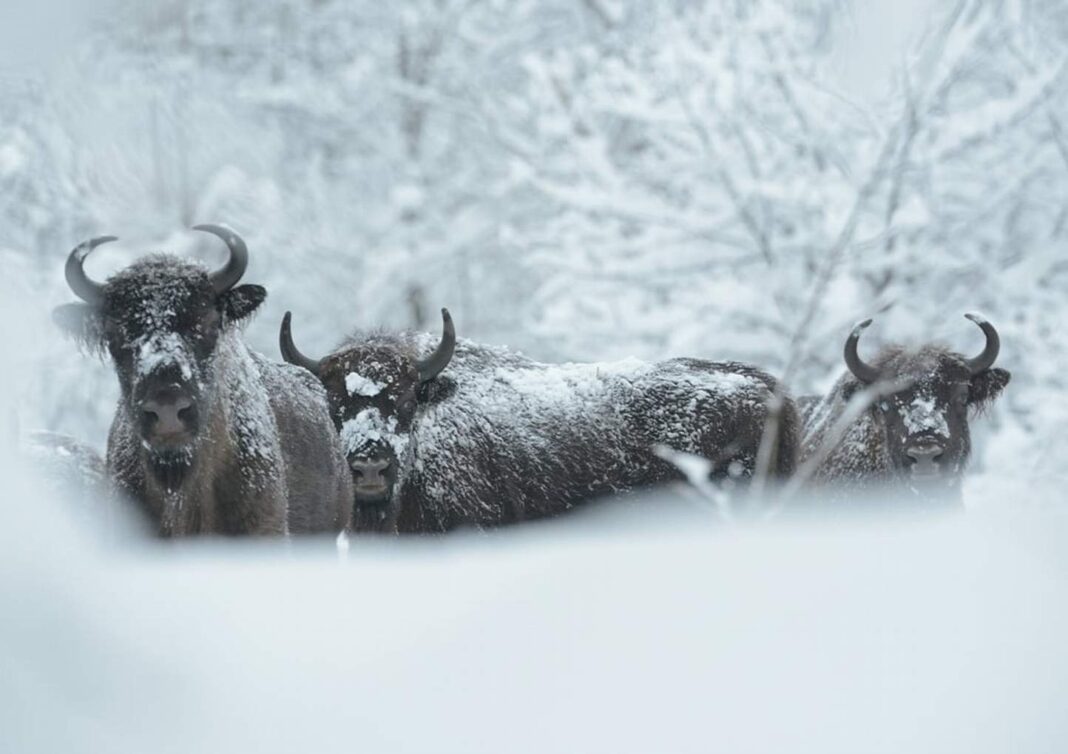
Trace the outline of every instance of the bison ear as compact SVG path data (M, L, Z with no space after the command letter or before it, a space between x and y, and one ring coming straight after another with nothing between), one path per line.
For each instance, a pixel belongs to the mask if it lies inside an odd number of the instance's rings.
M860 387L859 383L852 380L848 380L841 386L841 398L847 403L851 401L856 392Z
M68 303L56 307L52 313L52 318L55 324L69 336L79 343L91 348L100 345L101 339L101 320L99 312L92 306L82 303Z
M252 315L263 302L267 295L266 289L261 285L247 284L228 289L220 295L220 299L226 320L230 322L238 322Z
M968 401L969 405L981 408L993 402L1007 385L1011 378L1010 372L1001 368L992 368L983 371L971 378L969 388Z
M420 403L429 404L435 404L450 397L456 392L457 388L455 381L451 378L446 376L441 375L431 380L420 384L417 390L417 398Z

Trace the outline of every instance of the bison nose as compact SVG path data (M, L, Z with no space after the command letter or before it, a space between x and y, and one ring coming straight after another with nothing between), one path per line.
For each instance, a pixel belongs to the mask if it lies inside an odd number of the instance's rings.
M187 433L192 429L196 416L195 406L190 396L177 386L172 385L152 391L142 402L141 406L147 427L153 435L162 437L179 435Z
M911 446L906 449L906 454L918 464L923 465L932 464L942 457L944 451L940 446L929 444L921 445Z
M389 468L391 464L390 460L386 459L358 459L351 462L351 467L360 479L360 483L368 486L381 484L385 484L386 480L383 476Z

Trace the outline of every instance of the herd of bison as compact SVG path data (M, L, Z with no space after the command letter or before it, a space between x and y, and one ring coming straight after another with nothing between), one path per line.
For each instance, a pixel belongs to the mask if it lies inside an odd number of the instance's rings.
M66 261L66 280L79 301L55 309L54 321L89 350L110 355L121 389L103 460L77 439L41 434L59 455L78 458L86 486L96 467L109 499L138 510L163 538L200 534L284 534L339 532L428 533L464 527L487 527L553 516L591 500L684 478L665 449L707 459L711 484L734 495L748 494L757 479L764 496L804 490L806 498L850 506L884 493L923 505L957 504L970 451L969 418L998 397L1011 375L995 365L1000 346L997 330L979 315L967 315L985 334L985 348L972 358L932 343L918 348L886 347L869 361L860 356L857 342L870 320L858 324L845 340L843 372L827 395L793 397L781 382L754 365L683 357L657 362L544 364L507 349L459 339L446 309L441 334L358 332L321 357L307 355L296 345L289 312L280 325L281 364L247 348L240 327L266 299L264 287L240 282L248 263L247 246L235 232L219 225L197 225L229 248L227 263L215 271L166 253L146 256L102 282L92 280L82 267L90 252L113 237L95 238L74 248Z

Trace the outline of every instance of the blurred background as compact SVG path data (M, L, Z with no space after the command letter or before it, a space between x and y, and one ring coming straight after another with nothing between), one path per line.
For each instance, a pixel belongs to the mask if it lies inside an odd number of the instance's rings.
M123 240L96 253L87 269L100 279L149 250L168 250L218 264L223 250L186 228L201 221L228 223L247 239L253 256L246 280L267 285L270 299L246 331L252 346L277 359L277 323L288 308L301 349L320 356L356 327L439 329L438 308L449 306L464 337L510 345L544 361L684 356L750 361L787 378L796 394L826 389L842 371L841 346L853 322L875 315L861 352L885 342L941 340L965 352L980 350L983 336L961 315L980 310L998 326L1013 383L977 430L970 502L999 498L1028 479L1066 480L1068 257L1063 246L1068 222L1068 7L1058 0L879 2L875 0L412 0L402 3L342 0L164 0L97 3L43 0L0 9L0 251L4 296L21 302L16 323L31 346L8 355L24 367L11 390L19 427L69 432L102 450L118 390L110 366L64 340L48 318L53 306L73 299L61 276L64 257L84 237L113 233Z

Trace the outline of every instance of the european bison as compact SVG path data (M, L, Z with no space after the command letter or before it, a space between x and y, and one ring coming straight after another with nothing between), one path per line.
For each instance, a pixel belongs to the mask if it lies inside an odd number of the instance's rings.
M303 370L271 362L247 349L240 336L240 326L267 297L263 286L237 285L247 266L249 252L235 232L213 224L195 227L221 238L229 249L228 263L216 272L164 253L145 257L100 284L89 279L82 266L92 249L115 238L100 237L77 246L66 262L67 284L86 303L63 305L56 310L56 320L85 344L111 354L122 393L108 438L107 468L119 492L138 503L163 537L202 533L233 534L276 534L340 530L347 525L351 503L351 483L343 453L329 419L323 388Z
M886 491L906 492L915 499L961 501L961 479L970 455L969 417L993 402L1011 379L1009 371L993 367L1001 346L996 328L977 314L964 315L983 330L987 340L983 352L971 359L936 344L913 350L889 345L870 363L863 361L856 350L861 332L871 324L870 318L855 327L845 343L844 356L848 369L826 397L813 396L800 399L803 420L802 465L814 465L813 482L849 495ZM839 438L833 436L855 394L864 387L872 390L874 402L846 427Z
M753 472L776 389L775 379L750 366L682 358L656 363L542 364L505 349L457 339L450 314L443 309L444 331L440 340L423 333L359 334L319 361L304 356L293 343L290 313L285 314L279 335L283 358L316 374L326 387L332 417L340 434L354 479L354 529L436 533L464 525L491 526L557 514L589 498L632 489L679 477L676 469L651 451L661 445L711 458L720 477L745 477ZM791 474L795 462L800 423L793 403L787 398L780 413L770 469L779 478Z

